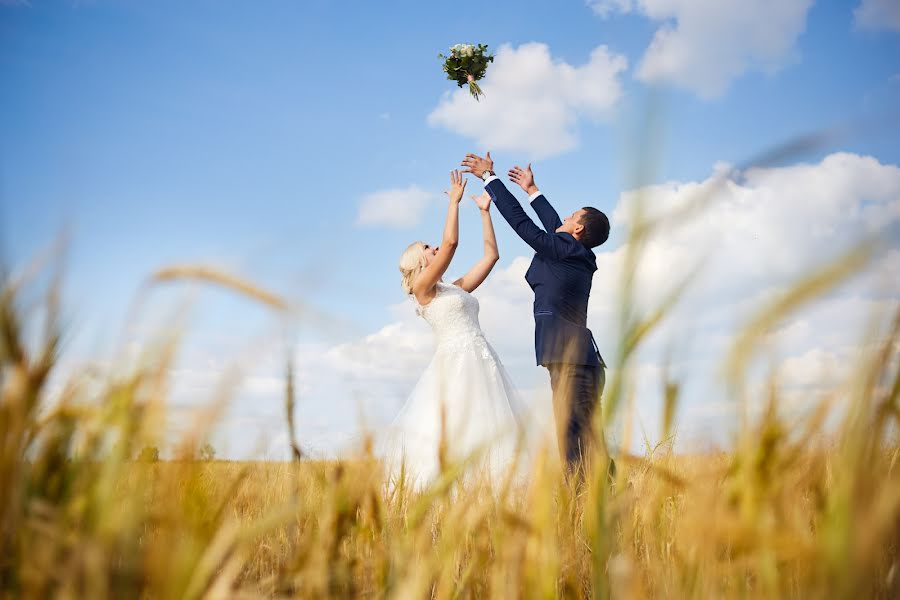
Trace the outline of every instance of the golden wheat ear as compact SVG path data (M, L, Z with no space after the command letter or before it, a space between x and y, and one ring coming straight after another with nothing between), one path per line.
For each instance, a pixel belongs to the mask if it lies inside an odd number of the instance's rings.
M215 285L234 291L248 298L259 302L279 311L287 311L291 307L284 299L244 279L214 268L195 265L174 265L159 270L151 277L152 281L160 282L181 280L188 281L197 281Z

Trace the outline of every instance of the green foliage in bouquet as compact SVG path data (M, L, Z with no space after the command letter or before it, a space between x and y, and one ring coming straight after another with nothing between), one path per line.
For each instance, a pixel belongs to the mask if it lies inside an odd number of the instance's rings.
M444 60L443 69L447 75L447 79L456 81L460 88L467 84L474 99L479 100L483 92L476 82L483 78L486 72L488 64L494 60L494 56L487 53L488 46L484 44L473 45L469 44L456 44L450 48L450 55L446 56L442 54L438 55L440 59Z

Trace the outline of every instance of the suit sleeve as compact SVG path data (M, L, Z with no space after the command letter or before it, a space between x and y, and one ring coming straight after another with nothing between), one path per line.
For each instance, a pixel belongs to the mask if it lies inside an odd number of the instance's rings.
M559 237L541 230L528 216L518 201L507 189L499 178L489 182L486 189L503 217L510 225L519 237L540 254L559 260L571 253L568 244Z
M554 233L558 227L562 225L559 215L542 193L532 201L531 205L545 229L549 233Z

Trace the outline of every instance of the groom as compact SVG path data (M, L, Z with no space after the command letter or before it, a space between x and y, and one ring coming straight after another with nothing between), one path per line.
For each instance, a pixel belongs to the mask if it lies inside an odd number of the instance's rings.
M534 293L535 345L537 364L547 368L550 374L559 451L570 472L580 472L592 442L597 443L604 459L609 458L601 428L595 441L592 426L592 417L605 385L605 364L586 324L587 310L593 275L597 268L595 256L591 249L604 243L609 235L610 226L606 215L595 208L587 207L579 209L563 221L536 186L530 164L526 169L515 167L509 171L510 179L522 187L545 230L538 228L494 172L489 151L484 157L468 153L462 162L467 171L483 179L486 189L500 212L513 229L536 253L525 276Z

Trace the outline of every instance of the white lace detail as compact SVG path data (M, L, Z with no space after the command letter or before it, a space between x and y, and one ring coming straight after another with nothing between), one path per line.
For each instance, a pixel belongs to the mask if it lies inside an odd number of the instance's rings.
M436 283L436 296L426 305L417 304L417 313L428 322L436 336L437 345L436 352L450 352L475 351L484 359L494 361L495 357L481 329L478 317L480 306L477 298L456 285L440 282Z

